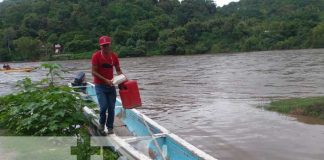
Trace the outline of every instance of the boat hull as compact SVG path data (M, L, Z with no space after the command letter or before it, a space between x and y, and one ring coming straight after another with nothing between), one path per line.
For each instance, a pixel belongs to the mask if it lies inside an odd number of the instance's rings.
M124 109L121 104L121 101L117 98L115 111L115 115L117 119L123 123L129 132L133 136L124 136L116 134L111 135L107 136L110 140L115 142L117 148L121 149L119 145L125 146L123 151L118 151L122 154L126 154L127 159L142 159L169 160L216 160L216 159L202 151L158 124L154 121L135 109ZM96 126L100 125L99 124L98 119L99 119L99 115L95 113L94 109L91 109L87 107L84 107L84 114L91 118L91 122ZM93 84L88 83L86 90L86 95L93 101L98 104L98 102Z
M0 69L0 72L10 73L11 72L30 72L34 70L35 68L30 67L26 67L24 68L19 68L5 69Z

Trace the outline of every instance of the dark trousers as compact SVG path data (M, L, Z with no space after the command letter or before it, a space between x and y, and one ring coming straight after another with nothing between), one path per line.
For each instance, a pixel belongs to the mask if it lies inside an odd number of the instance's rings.
M99 121L103 126L105 123L108 129L113 129L113 127L115 112L116 93L116 90L114 86L101 85L99 84L100 85L95 85L95 88L99 104L100 108L100 117ZM108 109L108 119L106 115Z

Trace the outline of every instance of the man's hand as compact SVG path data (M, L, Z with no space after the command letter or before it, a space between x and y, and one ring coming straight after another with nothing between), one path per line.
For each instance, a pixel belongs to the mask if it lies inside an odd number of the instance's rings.
M105 79L105 83L109 86L113 86L112 80Z

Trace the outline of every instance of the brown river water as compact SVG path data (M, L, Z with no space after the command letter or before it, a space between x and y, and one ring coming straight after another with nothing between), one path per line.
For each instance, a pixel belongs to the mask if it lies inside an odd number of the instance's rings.
M171 56L136 58L121 58L121 66L128 79L138 79L143 105L139 110L163 126L209 154L221 160L324 160L324 122L306 117L294 117L264 110L258 106L266 104L272 100L295 97L324 96L324 49L298 50L240 53L222 54L212 54L189 56ZM28 73L8 73L0 72L0 96L16 91L15 85L16 81L28 76L36 81L41 79L48 73L43 70L38 70ZM86 72L87 78L91 82L90 65L90 60L78 60L76 61L61 61L56 63L62 64L69 71L60 82L64 84L72 81L75 74L80 71ZM28 63L12 63L11 67L38 66L41 62L32 62Z

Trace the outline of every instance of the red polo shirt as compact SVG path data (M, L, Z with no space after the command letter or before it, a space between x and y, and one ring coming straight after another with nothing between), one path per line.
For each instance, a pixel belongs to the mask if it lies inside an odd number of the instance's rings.
M98 73L104 77L109 80L112 80L113 78L113 67L119 66L119 60L117 56L114 52L112 52L108 54L102 54L101 50L95 52L92 57L92 65L94 65L98 66ZM103 84L106 82L104 82L100 79L98 77L94 76L94 83L97 84Z

